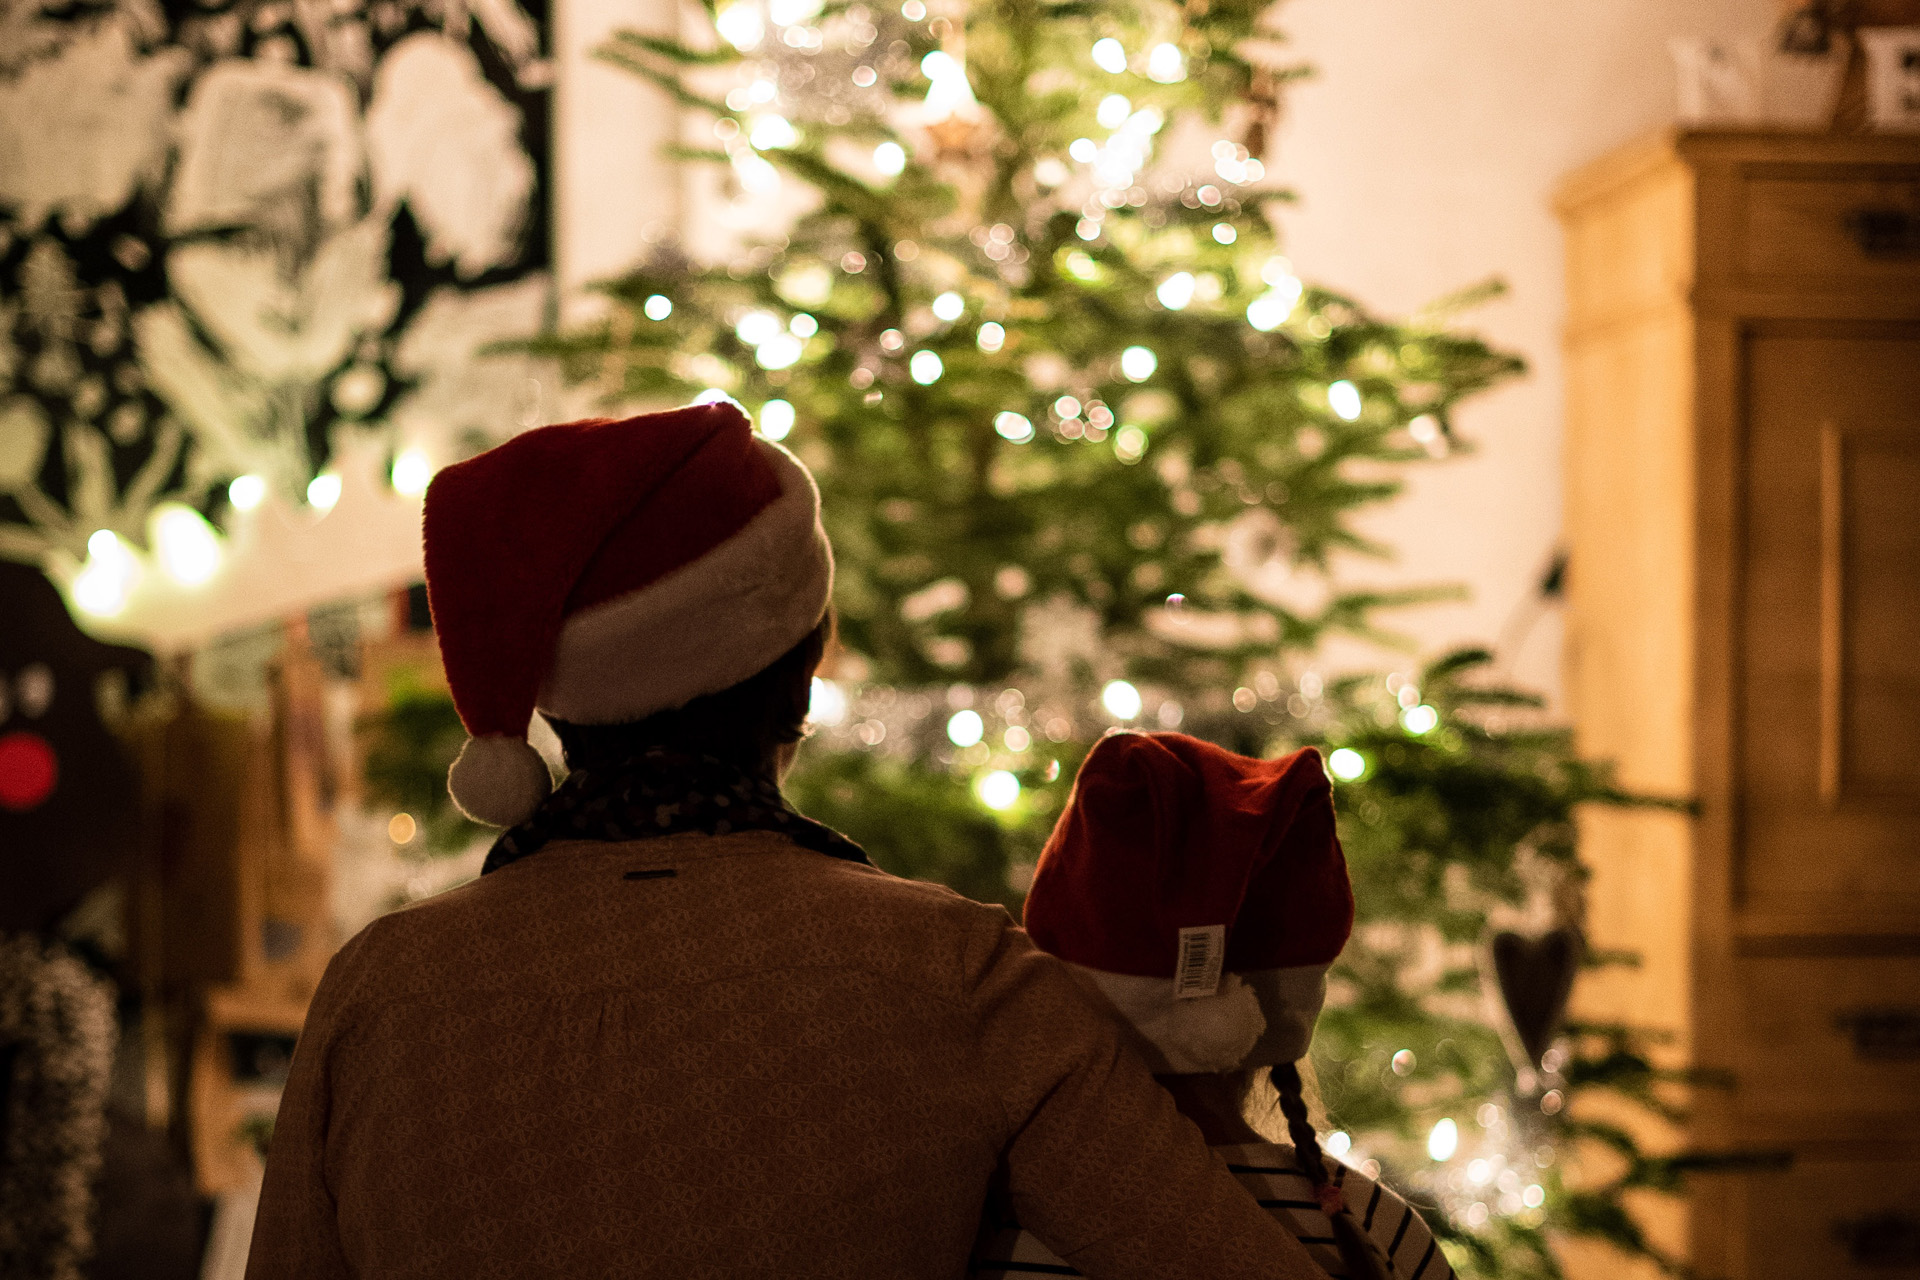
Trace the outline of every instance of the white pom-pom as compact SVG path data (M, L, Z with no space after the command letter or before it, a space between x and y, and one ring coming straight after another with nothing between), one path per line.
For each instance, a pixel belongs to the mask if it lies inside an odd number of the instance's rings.
M1243 1066L1267 1024L1255 991L1236 974L1225 974L1215 995L1185 999L1175 997L1172 978L1145 978L1083 969L1119 1013L1141 1035L1143 1054L1154 1071L1184 1074L1225 1072Z
M544 761L526 740L498 734L469 739L449 771L448 790L459 810L475 821L499 827L513 826L529 818L552 790L552 780Z

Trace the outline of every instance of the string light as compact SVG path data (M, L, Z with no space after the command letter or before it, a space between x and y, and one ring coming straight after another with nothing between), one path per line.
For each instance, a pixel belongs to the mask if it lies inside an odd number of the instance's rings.
M764 36L764 24L757 5L744 2L733 4L720 11L715 20L716 28L719 34L738 50L747 51L758 45Z
M1151 349L1143 346L1130 346L1123 351L1120 358L1121 371L1128 380L1138 383L1149 379L1157 369L1157 357Z
M1218 243L1224 245L1231 245L1237 241L1237 230L1229 223L1217 223L1212 229L1212 237Z
M1132 104L1128 98L1120 94L1112 94L1102 99L1096 110L1096 119L1101 126L1110 130L1117 129L1124 124L1132 112Z
M781 330L757 347L755 354L756 363L769 371L785 369L797 363L804 351L804 344L798 337Z
M946 728L948 738L954 745L963 748L970 747L981 741L984 735L984 722L978 713L970 709L963 709L955 713L949 718Z
M1458 1148L1459 1138L1457 1124L1449 1117L1444 1117L1435 1123L1428 1137L1427 1148L1430 1158L1437 1162L1444 1162L1452 1158Z
M1329 756L1327 763L1330 771L1336 778L1345 781L1353 781L1363 776L1366 770L1366 759L1357 751L1345 747L1334 750Z
M949 323L958 320L964 312L965 306L964 300L958 292L948 291L936 296L931 305L931 309L936 318Z
M995 416L993 423L996 432L1004 438L1014 443L1024 443L1033 439L1035 432L1030 420L1023 415L1012 411L1002 411Z
M1127 70L1128 60L1124 47L1118 40L1111 37L1105 37L1096 41L1092 47L1091 53L1095 65L1110 74L1121 74Z
M796 413L792 403L782 399L772 399L763 404L759 417L759 430L761 435L770 440L779 441L787 437L796 421Z
M819 326L817 321L812 315L802 312L791 317L788 323L788 331L794 336L803 340L813 337L818 332Z
M342 492L342 481L340 476L334 473L326 472L314 477L307 486L306 493L307 502L315 508L323 512L330 511L338 502Z
M1147 74L1150 79L1163 84L1178 83L1186 78L1186 60L1179 48L1171 43L1162 43L1155 46L1149 51L1147 63Z
M249 512L257 508L264 499L267 489L266 481L260 475L246 474L233 479L228 488L228 500L237 511Z
M140 573L138 560L111 530L101 529L92 534L87 544L90 559L72 581L71 592L76 606L92 616L105 618L115 616L123 610Z
M899 143L892 141L885 141L876 146L873 153L873 162L876 169L883 175L889 177L897 176L904 170L906 163L906 153Z
M1016 776L1007 770L994 770L981 775L974 781L975 794L987 808L997 811L1004 811L1011 808L1017 801L1021 792L1020 784Z
M424 496L432 475L432 465L424 452L416 448L404 451L395 458L391 471L391 483L396 492L406 497L415 498Z
M1196 282L1191 272L1181 271L1170 276L1156 288L1156 298L1170 310L1182 310L1188 306L1194 297Z
M1439 720L1438 712L1433 706L1421 704L1405 709L1400 716L1401 724L1408 732L1417 735L1424 735L1436 727Z
M794 146L798 139L796 131L790 122L784 116L770 114L758 117L753 121L749 135L749 144L760 151L784 149Z
M1361 395L1356 385L1350 381L1342 379L1329 385L1327 392L1329 406L1336 416L1351 423L1360 417L1363 408Z
M921 385L930 385L940 378L944 370L943 362L938 354L930 350L923 349L914 353L909 361L909 373L914 382Z
M1005 342L1005 330L999 323L989 321L980 326L976 340L978 346L981 351L991 354L1000 351Z
M943 50L933 50L922 59L921 70L930 82L925 101L926 118L930 122L939 122L977 105L963 64Z
M655 294L647 298L643 306L643 311L647 319L654 321L663 321L671 315L673 310L673 304L665 295Z
M1101 695L1101 703L1110 715L1120 720L1131 720L1139 716L1143 705L1142 696L1134 685L1124 680L1113 680L1105 686Z

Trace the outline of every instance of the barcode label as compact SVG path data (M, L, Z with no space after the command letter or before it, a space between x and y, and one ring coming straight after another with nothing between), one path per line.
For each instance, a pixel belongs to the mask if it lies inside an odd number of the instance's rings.
M1204 927L1184 928L1179 931L1179 953L1175 977L1177 998L1195 998L1215 995L1221 982L1226 927L1222 924Z

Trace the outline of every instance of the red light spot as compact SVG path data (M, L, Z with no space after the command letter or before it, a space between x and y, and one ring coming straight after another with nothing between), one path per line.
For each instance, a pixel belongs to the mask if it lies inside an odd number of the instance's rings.
M23 730L0 736L0 809L22 813L40 805L54 790L58 775L57 757L45 738Z

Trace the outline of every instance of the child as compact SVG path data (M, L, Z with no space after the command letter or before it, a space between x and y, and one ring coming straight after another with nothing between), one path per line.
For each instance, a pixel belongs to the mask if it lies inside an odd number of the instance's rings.
M1025 924L1036 945L1062 958L1125 1024L1162 1083L1252 1194L1298 1237L1328 1274L1350 1280L1451 1280L1453 1274L1427 1227L1400 1196L1323 1154L1307 1114L1298 1067L1324 999L1326 971L1351 931L1353 906L1344 860L1335 834L1330 785L1317 752L1309 748L1275 762L1245 758L1179 733L1116 733L1097 743L1080 770L1072 796L1039 861L1025 909ZM976 1276L1078 1275L991 1206L972 1267ZM1244 1117L1250 1099L1268 1080L1276 1092L1292 1145L1266 1142Z

